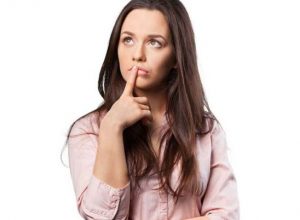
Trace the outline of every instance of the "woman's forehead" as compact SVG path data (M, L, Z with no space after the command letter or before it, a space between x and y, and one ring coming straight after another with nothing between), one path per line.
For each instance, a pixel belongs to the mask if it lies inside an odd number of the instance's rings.
M127 15L124 21L121 29L121 33L125 32L125 31L133 33L136 35L146 35L144 36L153 35L161 35L165 37L167 40L169 37L169 27L166 19L164 15L159 10L139 9L134 9Z

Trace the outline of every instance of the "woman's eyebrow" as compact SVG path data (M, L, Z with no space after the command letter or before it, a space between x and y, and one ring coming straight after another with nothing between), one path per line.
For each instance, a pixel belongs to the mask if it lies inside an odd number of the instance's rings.
M147 35L147 37L154 38L160 37L161 38L167 42L166 38L159 34L149 34L151 35ZM120 34L122 35L123 34L127 34L133 36L135 36L135 34L129 31L124 31Z

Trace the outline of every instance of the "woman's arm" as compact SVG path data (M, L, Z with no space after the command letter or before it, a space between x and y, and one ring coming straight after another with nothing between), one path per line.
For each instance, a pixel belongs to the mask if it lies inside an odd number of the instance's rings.
M105 182L109 185L116 188L121 188L128 184L129 180L125 154L124 150L123 139L123 131L121 127L116 123L111 120L107 122L103 120L101 123L101 126L99 134L99 142L98 149L94 166L93 173L97 178Z
M121 160L122 154L116 151L116 155L112 152L105 151L106 148L122 147L123 142L119 140L122 135L107 127L101 126L99 136L87 134L91 131L90 122L86 119L80 119L73 127L69 141L68 147L69 151L69 161L71 174L76 195L78 211L83 218L88 220L105 219L113 219L116 217L119 219L126 219L129 213L130 197L130 184L126 178L126 167L122 167ZM120 175L123 173L123 179L114 179L115 175ZM107 172L103 169L107 168ZM127 184L122 184L127 181Z
M210 220L221 219L219 218L230 220L239 220L239 202L237 189L237 185L234 173L229 161L227 153L228 148L227 144L225 131L222 128L216 121L214 127L211 133L211 156L210 175L206 191L204 195L203 201L201 209L201 216L207 216Z
M151 120L152 116L147 97L134 97L133 92L137 75L137 68L135 67L129 72L129 76L123 93L101 120L98 138L94 135L90 136L91 125L89 120L85 119L88 123L84 123L84 119L75 123L71 133L75 133L75 138L69 138L69 156L70 168L77 199L77 204L80 214L86 219L90 220L117 219L121 220L125 219L129 216L130 196L130 185L124 148L123 139L123 131L129 126L144 118ZM82 135L76 137L76 133L81 133Z

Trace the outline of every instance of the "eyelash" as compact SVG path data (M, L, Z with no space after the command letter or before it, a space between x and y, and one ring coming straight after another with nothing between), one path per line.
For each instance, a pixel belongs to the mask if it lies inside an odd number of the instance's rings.
M158 43L159 47L156 48L161 48L162 46L162 45L159 41L151 39L150 42L154 42ZM127 43L125 42L129 39L133 39L130 37L125 37L122 41L123 43Z

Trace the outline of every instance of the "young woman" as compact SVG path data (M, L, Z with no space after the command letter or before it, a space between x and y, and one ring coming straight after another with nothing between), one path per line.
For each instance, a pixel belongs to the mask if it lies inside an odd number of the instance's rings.
M79 213L84 219L113 219L152 220L168 219L177 220L215 220L219 219L234 220L239 219L239 206L235 176L228 161L226 137L221 125L211 111L205 97L198 70L193 30L187 11L179 0L132 0L122 10L113 28L106 56L100 72L98 88L104 102L96 109L79 118L71 125L66 143L68 143L70 169Z

